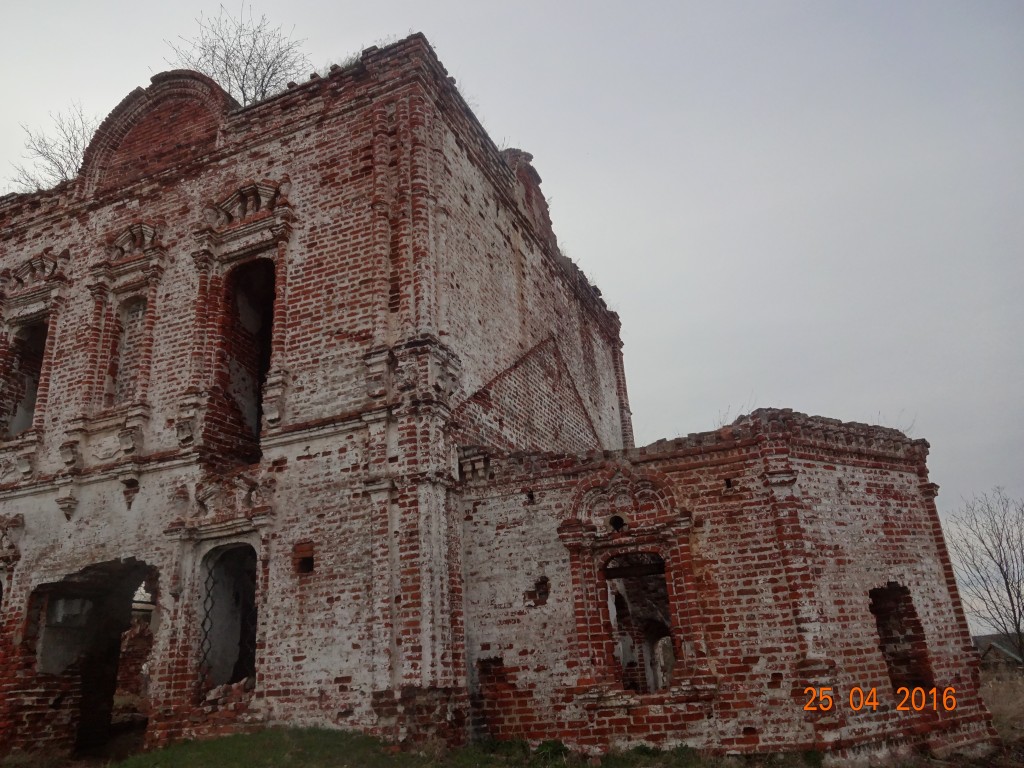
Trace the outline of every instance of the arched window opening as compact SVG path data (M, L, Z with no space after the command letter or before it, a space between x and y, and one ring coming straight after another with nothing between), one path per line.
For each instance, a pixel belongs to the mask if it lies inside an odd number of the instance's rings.
M604 573L608 589L609 612L616 644L616 656L621 669L622 683L625 689L645 693L666 689L671 684L675 660L671 630L670 612L664 562L660 556L652 553L632 553L613 557L605 564Z
M270 366L275 292L274 264L268 259L258 259L236 267L227 277L221 383L225 390L227 423L237 431L236 443L239 457L249 461L258 460L261 456L259 440L263 419L263 392Z
M256 587L257 561L255 550L248 544L215 551L207 557L205 570L200 667L208 687L238 682L254 676L257 628Z
M106 407L134 403L138 398L139 375L142 367L143 343L147 302L144 297L136 297L126 301L120 306L117 316L117 338L115 350L111 360L105 405Z
M7 369L4 373L2 410L7 422L7 436L14 437L31 428L34 418L48 332L48 318L42 318L19 329L9 352Z
M873 589L869 592L871 612L875 618L879 639L879 647L885 660L890 680L894 691L901 687L913 688L920 687L927 689L934 686L934 676L929 661L923 628L915 610L908 588L890 581L886 586Z

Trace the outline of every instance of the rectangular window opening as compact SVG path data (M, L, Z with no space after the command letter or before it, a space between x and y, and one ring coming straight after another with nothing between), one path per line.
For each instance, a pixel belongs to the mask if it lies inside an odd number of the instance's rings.
M275 292L275 269L272 260L261 258L236 266L228 276L225 299L225 330L218 386L223 394L218 402L221 412L219 420L223 425L223 450L246 462L257 462L262 456L260 437L263 426L263 396L271 362Z
M613 557L605 566L604 573L608 587L609 612L617 645L616 654L620 669L623 688L641 693L650 693L668 688L671 684L676 661L671 630L670 612L664 562L660 556L650 553L632 553Z

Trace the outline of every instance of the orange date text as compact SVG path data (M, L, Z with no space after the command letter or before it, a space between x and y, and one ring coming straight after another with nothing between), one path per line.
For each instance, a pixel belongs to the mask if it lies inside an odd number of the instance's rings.
M896 711L954 711L957 705L954 688L948 687L943 689L916 687L898 687L896 693ZM803 707L804 711L828 712L836 708L838 700L843 700L832 687L806 687L803 692L808 698ZM854 712L865 710L876 711L880 701L875 687L865 689L857 686L851 688L844 702Z

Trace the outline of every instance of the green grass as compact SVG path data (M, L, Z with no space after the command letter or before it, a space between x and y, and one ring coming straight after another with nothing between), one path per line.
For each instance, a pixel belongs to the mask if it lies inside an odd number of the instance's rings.
M450 751L439 744L427 747L418 752L395 752L371 737L345 732L310 729L270 729L251 735L232 736L210 741L184 743L151 753L138 755L117 764L116 768L336 768L549 768L556 766L577 767L599 765L603 768L719 768L752 764L738 759L703 758L694 750L684 747L664 752L644 747L604 756L599 763L574 753L559 741L544 741L532 751L524 741L489 741ZM816 755L777 755L761 759L755 764L783 768L821 765Z
M424 757L407 754L388 754L378 740L362 735L312 729L269 729L254 734L230 736L212 740L180 743L154 752L137 755L117 764L118 768L202 768L208 766L222 768L354 768L384 766L399 768L430 765Z
M398 752L367 736L346 732L311 729L268 729L254 734L230 736L212 740L179 743L167 748L133 756L121 762L70 762L42 757L14 757L0 761L0 768L99 768L308 768L554 768L580 768L599 765L603 768L721 768L756 765L783 768L802 768L821 764L811 756L792 755L764 757L756 762L725 758L703 758L694 750L684 747L664 752L644 747L604 756L599 762L574 754L560 741L544 741L533 750L523 741L485 741L460 749L448 750L439 744L426 747L417 752Z

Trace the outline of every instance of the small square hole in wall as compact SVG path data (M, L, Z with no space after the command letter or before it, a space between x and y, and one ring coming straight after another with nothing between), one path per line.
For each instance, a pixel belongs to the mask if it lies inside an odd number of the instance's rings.
M315 560L313 542L301 542L294 545L293 549L292 558L294 571L299 574L307 574L312 573L315 569Z

